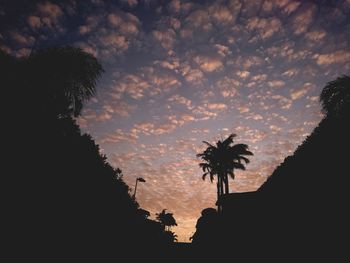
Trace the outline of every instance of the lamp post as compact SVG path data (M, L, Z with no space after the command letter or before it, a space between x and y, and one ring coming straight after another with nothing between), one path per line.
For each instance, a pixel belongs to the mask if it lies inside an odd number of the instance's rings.
M136 178L134 193L132 198L135 200L136 196L136 193L138 181L142 182L146 182L145 179L144 179L140 177Z

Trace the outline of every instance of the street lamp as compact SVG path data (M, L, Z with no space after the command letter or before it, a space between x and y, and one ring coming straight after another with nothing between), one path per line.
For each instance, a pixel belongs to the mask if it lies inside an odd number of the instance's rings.
M137 185L138 181L142 182L146 182L145 179L144 179L140 177L138 177L137 179L136 177L135 190L134 188L134 193L132 198L135 200L136 196Z

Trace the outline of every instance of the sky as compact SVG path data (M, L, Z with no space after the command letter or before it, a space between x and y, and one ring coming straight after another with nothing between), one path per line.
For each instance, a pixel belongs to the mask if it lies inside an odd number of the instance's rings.
M246 171L237 171L235 180L230 182L230 192L254 191L259 188L285 157L292 154L296 148L322 119L318 97L325 84L338 76L350 73L350 0L328 1L263 0L199 1L122 0L117 1L88 0L83 1L0 1L0 49L17 57L27 56L33 48L43 48L60 45L72 45L81 48L97 57L106 71L98 83L97 95L86 104L78 122L83 131L91 134L112 165L122 169L125 180L133 191L136 177L142 177L147 181L138 185L136 198L142 208L150 211L152 218L163 209L174 214L178 226L173 228L180 241L189 242L189 237L193 235L196 222L204 208L215 207L216 195L216 185L208 180L203 181L196 154L204 150L205 146L202 141L214 142L232 133L238 134L234 143L246 143L254 154L251 158Z

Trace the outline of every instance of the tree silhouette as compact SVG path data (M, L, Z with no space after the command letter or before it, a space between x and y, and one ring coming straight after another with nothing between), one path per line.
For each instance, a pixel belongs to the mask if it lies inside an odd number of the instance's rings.
M16 158L11 158L11 171L4 184L10 191L6 197L15 209L16 227L9 226L12 240L21 240L16 249L20 249L27 258L30 253L36 258L63 257L90 259L96 255L100 260L111 257L124 258L131 247L137 250L156 255L161 251L166 251L170 244L165 242L164 227L158 222L148 219L149 213L139 207L138 203L130 197L130 189L123 179L123 174L121 170L110 165L98 146L90 135L82 133L73 116L79 116L84 103L95 93L96 81L102 71L102 67L95 58L79 49L71 47L64 47L38 51L23 59L18 59L0 51L0 79L4 89L6 99L16 108L8 112L5 121L4 129L8 134L7 138L16 143L10 147L16 150L7 151L9 156L18 156L18 149L21 149L20 166Z
M177 224L175 218L174 218L172 213L166 213L166 209L163 209L162 212L156 214L156 218L162 225L164 227L166 231L170 231L171 226L177 226Z
M333 114L338 115L350 112L350 76L344 75L334 80L327 83L327 84L323 89L320 96L320 101L322 105L323 112L329 115Z
M34 52L28 57L22 61L22 70L26 76L28 83L32 88L30 92L34 93L38 100L40 100L41 111L46 113L55 115L57 117L65 117L72 116L76 117L80 114L84 102L91 98L95 93L97 80L103 72L103 68L96 58L90 54L83 51L82 49L69 46L51 48Z
M202 142L208 146L204 152L197 154L197 157L200 157L204 162L200 163L199 165L202 169L204 173L202 177L204 180L208 174L212 183L215 175L217 176L217 193L218 201L223 194L229 194L228 174L233 180L235 176L234 169L238 169L245 170L245 165L241 162L249 163L249 159L243 156L246 155L253 155L253 153L248 150L248 145L244 144L234 144L233 139L237 134L231 134L224 141L218 140L215 146L205 141ZM222 206L218 205L220 211Z

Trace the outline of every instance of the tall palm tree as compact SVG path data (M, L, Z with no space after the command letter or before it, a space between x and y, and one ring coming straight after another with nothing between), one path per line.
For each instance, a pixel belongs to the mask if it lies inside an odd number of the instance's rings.
M29 88L30 95L38 100L41 107L41 111L47 114L52 114L59 118L64 117L78 117L81 111L84 102L91 98L95 93L96 82L104 70L95 57L79 48L68 46L56 47L32 52L27 58L22 60L22 69L27 83L25 83Z
M328 82L326 86L323 89L320 96L320 100L322 105L323 112L329 115L341 115L350 112L350 76L344 75L332 81Z
M199 164L203 171L203 180L209 175L211 183L216 175L217 177L217 196L220 201L221 196L229 193L228 175L233 179L235 178L234 170L237 169L245 170L245 166L242 162L242 160L245 164L249 163L249 159L244 156L249 155L253 155L253 153L248 150L248 145L244 144L234 144L233 139L237 134L231 134L224 141L218 140L215 146L205 141L202 142L208 146L204 152L197 154L197 157L201 158L204 162ZM219 211L221 210L221 206L218 204Z

